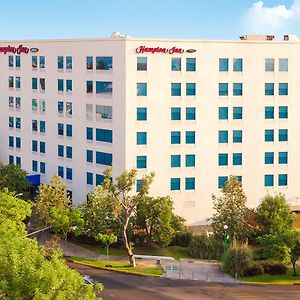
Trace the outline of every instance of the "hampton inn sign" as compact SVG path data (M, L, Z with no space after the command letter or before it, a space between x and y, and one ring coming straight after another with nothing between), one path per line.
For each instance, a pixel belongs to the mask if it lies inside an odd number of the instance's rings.
M157 53L172 54L176 53L177 54L181 54L185 52L190 53L196 52L196 50L194 49L189 49L185 50L181 48L174 47L170 48L157 47L153 47L139 46L140 47L136 48L136 53L140 54L141 53L153 53L151 54Z
M8 54L6 53L21 54L23 53L28 54L30 52L37 52L40 50L37 48L32 48L26 47L21 44L17 47L8 45L9 46L1 46L0 44L0 53Z

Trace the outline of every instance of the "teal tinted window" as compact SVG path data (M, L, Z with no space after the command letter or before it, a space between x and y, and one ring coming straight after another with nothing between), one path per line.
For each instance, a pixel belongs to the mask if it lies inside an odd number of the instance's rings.
M89 140L93 140L93 128L87 127L86 130L86 139Z
M288 152L279 152L278 155L278 163L281 164L287 164L288 162Z
M279 61L279 71L282 72L287 72L288 70L288 59L286 58L280 58Z
M137 108L137 120L139 121L143 121L147 120L147 108L143 107L139 107L141 108Z
M137 83L137 96L147 96L147 83Z
M274 72L274 59L272 58L266 58L265 61L265 71L268 72Z
M38 170L38 162L34 160L32 160L32 171L37 172Z
M266 106L265 109L265 119L274 119L274 107L272 106Z
M46 166L44 162L40 162L40 173L41 173L45 174L45 170Z
M228 143L228 131L219 131L218 134L218 142L221 143Z
M243 117L243 108L241 107L233 107L233 119L242 119Z
M241 83L233 83L233 96L242 96L243 94L243 84Z
M228 156L227 152L226 154L224 153L222 153L218 155L218 165L221 166L227 166L228 164Z
M64 67L64 57L62 56L58 56L57 59L57 68L59 69L63 69Z
M13 136L9 136L9 147L14 147L14 137Z
M66 69L72 69L72 57L71 56L67 56L66 59Z
M68 146L66 146L66 157L72 159L72 153L73 155L72 147Z
M58 91L62 92L63 90L64 92L64 83L63 79L58 79Z
M279 83L279 95L283 95L284 96L288 95L288 83Z
M185 178L185 189L188 190L195 190L195 178L193 177L187 177L189 178Z
M171 155L171 167L173 168L177 167L181 167L181 156L179 155Z
M16 137L16 148L21 148L21 138L20 137Z
M171 83L171 96L181 96L181 83Z
M218 188L222 188L225 187L226 182L228 178L227 176L219 176L218 179Z
M93 185L93 173L87 172L86 175L86 179L87 177L86 183L89 185Z
M242 143L242 130L233 130L233 143Z
M32 150L33 152L37 152L38 150L38 142L36 140L32 140Z
M113 86L112 82L104 81L96 81L96 94L104 94L111 95L113 91Z
M36 90L38 86L38 82L37 78L32 78L32 89Z
M45 146L45 142L40 141L40 151L41 153L45 153L45 149L46 151Z
M265 152L265 164L274 164L274 152Z
M72 125L68 124L66 126L66 134L68 137L72 137Z
M137 71L147 71L147 57L137 57Z
M195 131L186 131L186 144L195 144Z
M73 178L72 173L72 169L70 168L66 168L66 179L71 180L72 180L72 176Z
M112 143L113 141L113 132L112 130L102 129L98 129L97 127L96 132L96 141L104 142L108 143Z
M173 190L180 190L180 178L171 178L170 183L170 189Z
M96 174L96 185L98 185L102 184L104 180L104 176L99 174Z
M274 175L265 175L264 182L264 186L266 187L270 187L274 186Z
M93 81L86 81L86 89L87 93L93 93Z
M187 154L185 157L185 166L188 167L194 167L195 165L195 155L193 154Z
M196 71L196 58L186 58L186 71Z
M219 58L219 71L222 72L227 72L228 70L228 58Z
M21 165L21 157L17 157L16 155L16 165Z
M87 56L86 59L86 66L87 70L92 70L93 68L93 57L89 56Z
M113 67L113 58L111 57L96 57L96 70L111 70Z
M103 152L96 152L96 163L99 164L110 166L112 165L112 161L113 157L112 154Z
M66 90L67 92L71 92L72 90L72 80L66 80Z
M181 108L179 107L172 107L171 110L171 120L181 120Z
M233 165L242 165L242 153L233 153Z
M59 177L64 178L64 168L62 166L58 166L58 176L61 176Z
M137 141L137 145L146 145L147 143L147 132L137 132L137 136L136 137Z
M228 83L219 83L219 96L228 96Z
M265 83L265 95L268 96L273 96L274 94L274 83Z
M172 131L171 134L171 144L180 144L181 142L181 135L180 131Z
M233 71L235 72L239 72L243 71L243 59L241 58L234 58L233 61Z
M141 190L142 185L142 181L143 180L140 179L136 180L136 192L140 192Z
M196 94L196 84L194 83L186 83L186 95L189 96L195 96Z
M136 166L138 169L141 168L147 168L147 156L137 156L136 161Z
M181 58L172 58L171 61L171 70L174 71L181 71Z
M266 131L265 129L265 142L273 142L274 140L274 130L267 129Z
M58 145L58 152L57 153L59 157L63 157L64 155L64 146L62 145Z
M196 120L196 108L194 107L186 107L186 120Z
M279 129L279 141L288 141L288 130L286 129Z
M86 161L92 163L93 161L93 151L91 150L86 150Z
M279 174L278 177L278 186L287 186L288 184L288 175L286 174Z
M45 121L40 121L40 131L41 133L45 133Z
M279 118L282 119L287 119L288 117L288 106L279 106Z

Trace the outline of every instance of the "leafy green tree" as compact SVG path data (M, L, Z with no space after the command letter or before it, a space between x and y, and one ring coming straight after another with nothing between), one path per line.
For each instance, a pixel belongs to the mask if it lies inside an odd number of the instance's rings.
M164 197L159 197L155 198L151 197L145 197L144 200L139 203L137 207L136 218L136 225L140 228L145 230L147 239L147 243L150 247L153 242L157 243L161 246L165 246L169 245L178 227L182 227L181 220L173 214L173 203L172 199L168 196Z
M82 212L83 218L85 222L84 230L83 230L85 234L93 238L100 232L104 232L111 231L118 234L118 229L120 225L118 205L115 200L112 200L107 190L104 189L102 185L97 185L95 190L89 193L87 202L81 203L79 207Z
M224 235L224 226L227 225L227 235L232 239L236 238L238 240L243 241L248 237L250 228L247 222L248 212L246 205L247 198L244 192L241 184L236 176L230 176L222 190L222 196L218 197L214 195L212 196L215 212L212 218L212 225L214 233L217 237L217 238L222 239Z
M36 212L40 220L46 225L50 225L51 219L50 212L52 208L65 209L69 207L71 203L69 196L67 194L67 185L63 181L61 177L57 175L54 175L51 180L49 184L43 184L40 186L40 190L37 204L36 205Z
M106 247L107 260L108 262L109 252L109 246L117 241L117 237L113 234L104 234L98 233L95 237L96 241L101 241L104 245L105 243Z
M80 234L81 234L82 229L84 226L84 220L83 220L81 211L75 208L70 208L60 209L53 207L50 212L51 219L50 224L55 232L62 236L66 242L68 234L69 233L73 232L76 236Z
M24 193L29 186L29 183L26 177L27 176L27 172L20 167L20 165L11 164L7 165L0 163L0 189L7 188L9 191L14 192L17 194L22 193Z
M131 244L128 238L127 231L129 223L133 216L136 210L137 205L142 202L145 197L148 193L150 185L152 182L154 174L152 173L146 176L142 179L141 189L138 193L134 193L133 190L135 186L137 177L137 171L133 169L129 171L124 171L115 181L111 180L112 176L112 168L107 168L103 173L105 177L104 181L102 185L104 189L108 192L109 197L115 206L115 211L119 211L120 217L121 227L123 240L125 249L128 255L129 261L131 266L136 266L135 258L134 257Z
M272 234L280 234L284 232L292 229L295 219L295 215L290 209L286 202L284 195L280 194L273 197L274 196L266 195L261 203L257 208L256 211L255 219L258 225L258 229L259 235Z

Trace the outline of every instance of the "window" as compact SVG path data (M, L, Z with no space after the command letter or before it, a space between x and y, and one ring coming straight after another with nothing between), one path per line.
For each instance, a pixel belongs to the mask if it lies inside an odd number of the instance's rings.
M274 72L274 59L272 58L266 58L265 61L265 71L268 72Z
M16 165L21 165L21 157L17 157L16 155Z
M181 83L171 83L171 96L181 96Z
M64 83L63 79L58 79L58 90L59 92L63 92L64 90Z
M147 166L147 156L137 156L136 163L136 165L138 169L141 168L146 168Z
M38 170L38 162L34 160L32 160L32 171L37 172Z
M195 190L195 178L193 177L187 177L189 178L185 178L185 189L188 190Z
M44 68L45 68L45 56L40 56L39 59L39 64L41 69Z
M174 71L181 71L181 58L172 58L171 61L171 70Z
M274 164L274 152L265 152L265 164Z
M37 132L38 130L38 124L37 120L32 120L32 130L33 132Z
M171 110L171 120L181 120L181 108L179 107L172 107Z
M265 95L268 96L274 96L274 83L265 83Z
M137 57L137 71L147 71L147 57Z
M233 165L242 165L242 153L233 153Z
M288 83L279 83L279 95L282 96L287 96L288 94Z
M72 147L68 146L66 146L66 157L72 159L72 153L73 155Z
M265 132L265 142L273 142L274 140L274 130L270 129L266 129Z
M40 131L41 133L45 133L45 121L40 121Z
M96 94L109 94L111 95L113 91L113 87L112 82L100 81L96 81Z
M72 116L72 103L70 102L66 102L66 115L68 116Z
M99 164L111 166L112 164L112 154L103 152L96 152L96 163Z
M286 58L279 58L279 71L282 72L287 72L288 70L288 59Z
M196 58L186 58L186 71L196 71Z
M96 57L96 70L111 70L113 65L112 57Z
M70 168L66 168L66 179L71 180L72 180L72 169Z
M136 141L137 145L146 145L147 143L147 132L137 132L136 137Z
M98 129L97 127L96 132L96 141L111 143L113 142L113 132L112 130L102 129Z
M59 69L63 69L64 67L64 57L62 56L58 56L57 59L57 68Z
M170 183L170 189L173 190L180 190L180 178L171 178Z
M64 124L60 123L58 123L57 131L58 135L64 135Z
M86 150L86 158L87 162L93 163L93 151L91 150Z
M137 96L147 96L147 83L137 83Z
M16 137L16 148L21 148L21 138L20 137Z
M227 180L229 178L226 176L219 176L218 179L218 188L224 188Z
M87 172L86 175L87 180L86 178L87 181L85 182L89 185L93 185L93 173Z
M112 106L106 106L100 105L96 105L96 120L108 119L112 119Z
M227 120L228 118L228 107L219 107L219 120Z
M72 56L66 56L66 69L72 69Z
M58 145L57 155L60 157L64 157L64 146L62 145Z
M46 151L45 146L45 142L41 141L40 142L40 153L45 153L45 149Z
M9 108L14 108L14 97L9 96L11 97L7 98L9 99Z
M172 131L171 134L171 144L180 144L181 142L181 135L180 131Z
M14 147L14 137L13 136L9 136L9 147Z
M219 83L219 96L228 96L228 83Z
M188 154L186 155L185 156L185 166L188 167L195 167L195 155L193 154Z
M13 164L14 162L14 157L10 155L9 156L9 164Z
M86 81L87 86L86 84L86 89L87 93L93 93L93 81Z
M288 117L288 106L279 106L279 118L282 119L287 119Z
M16 68L20 68L21 66L21 57L20 56L16 56L15 59L15 64Z
M66 80L66 92L71 92L72 90L72 80Z
M21 129L21 118L17 117L16 118L16 129Z
M243 117L243 108L241 107L233 107L233 119L242 119Z
M181 156L179 155L171 155L171 166L172 168L181 167Z
M228 143L228 131L219 131L218 134L218 139L219 143Z
M219 71L222 72L227 72L228 70L228 58L219 58Z
M20 77L16 77L16 82L15 80L16 85L16 88L19 89L21 88L21 78Z
M32 78L32 88L33 90L37 90L37 78Z
M12 88L14 87L14 77L13 76L9 76L9 87Z
M66 126L66 136L68 137L72 137L72 125L68 124Z
M32 56L32 68L37 68L38 64L38 57L36 56Z
M21 108L21 98L20 97L16 97L15 100L15 108L16 110L20 110Z
M13 128L14 126L14 117L10 116L9 117L9 128Z
M45 174L45 172L46 164L44 162L40 162L40 173Z
M233 71L236 72L242 72L243 70L243 59L241 58L234 58L233 61Z
M227 166L228 164L228 154L224 153L222 153L218 155L218 165L221 166Z
M233 130L233 143L242 143L242 130Z
M136 192L140 192L141 190L142 185L142 181L143 180L140 179L136 180Z
M264 186L266 187L270 187L274 186L274 175L265 175L264 178Z
M186 83L186 95L189 96L195 96L196 94L196 84L194 83Z
M104 180L104 176L99 174L96 174L96 185L98 185L102 184Z
M141 108L137 108L137 120L140 121L146 121L147 119L147 108L143 107L139 107Z
M93 128L87 127L86 130L86 139L89 140L93 140Z
M93 105L91 104L86 104L86 120L93 120Z
M87 70L92 70L93 68L93 57L89 56L87 57L86 58L86 66Z
M9 68L15 67L14 66L14 56L9 56L8 59Z
M45 100L40 100L40 112L42 113L46 111L46 104Z
M272 106L266 106L265 109L265 119L274 119L274 107Z
M194 107L186 107L186 120L196 120L196 108Z
M59 177L64 178L64 168L62 166L58 166L58 176L61 176Z
M58 101L58 103L57 107L58 113L63 114L64 112L64 103L62 101Z
M33 152L37 152L38 150L38 142L36 140L32 140L32 150Z
M40 78L40 86L39 86L41 91L45 91L45 78Z
M287 186L288 176L287 174L279 174L278 177L278 186Z
M278 155L278 163L281 164L287 164L288 162L288 152L279 152Z
M195 144L195 131L186 131L186 144Z
M243 94L243 84L241 83L233 83L233 96L242 96Z
M279 137L279 141L288 141L288 129L279 129L278 131Z

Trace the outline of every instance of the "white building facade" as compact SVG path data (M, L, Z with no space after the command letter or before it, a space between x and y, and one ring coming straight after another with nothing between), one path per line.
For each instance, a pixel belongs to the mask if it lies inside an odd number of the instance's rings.
M1 146L0 160L5 163L18 163L31 174L41 174L41 182L48 182L56 172L65 179L72 194L73 204L86 200L87 193L103 180L102 172L108 166L113 165L114 177L126 169L137 168L139 180L145 174L155 171L155 177L151 189L151 195L169 195L174 199L176 213L186 217L189 224L195 224L213 214L211 195L219 193L229 175L238 175L248 197L248 206L256 207L265 194L284 193L287 199L297 199L299 195L300 161L300 124L298 115L300 88L300 42L287 38L283 42L268 38L243 36L243 40L231 41L176 40L160 39L138 39L118 36L108 39L52 40L28 41L0 41L0 82L1 120L0 135Z

